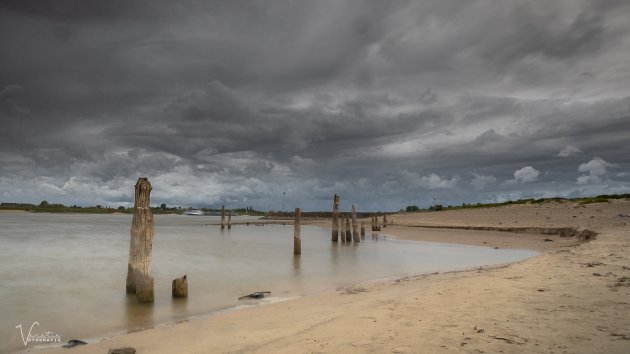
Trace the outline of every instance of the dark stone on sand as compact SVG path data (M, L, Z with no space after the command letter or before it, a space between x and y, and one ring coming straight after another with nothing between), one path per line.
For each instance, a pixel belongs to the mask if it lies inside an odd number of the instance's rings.
M265 294L271 294L271 292L269 291L261 291L259 292L255 292L251 294L246 295L239 298L239 300L246 298L260 299L265 297Z
M553 240L551 239L546 238L545 240L544 238L544 242L553 242Z
M595 276L601 276L601 274L596 272L591 275Z
M74 339L70 339L67 344L66 344L61 347L68 348L73 348L80 345L86 345L87 343L81 340Z
M110 349L109 348L108 354L135 354L136 352L136 350L134 348L130 347L122 347L124 348Z

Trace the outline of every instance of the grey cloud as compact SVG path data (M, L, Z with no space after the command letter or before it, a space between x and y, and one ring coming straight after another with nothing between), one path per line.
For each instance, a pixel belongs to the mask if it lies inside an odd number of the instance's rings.
M514 181L517 182L524 183L533 182L537 180L541 172L531 166L526 166L516 171L515 171L513 175L514 175Z
M586 173L577 178L577 183L582 184L593 182L600 182L604 176L608 173L608 169L618 166L608 162L598 157L596 157L591 160L585 163L581 164L578 168L578 172Z
M608 172L630 170L626 140L630 129L630 70L627 61L630 26L625 20L630 7L623 1L469 1L365 1L298 2L192 1L108 2L80 1L4 2L0 5L0 115L0 198L4 201L58 200L71 203L130 203L132 182L140 175L150 176L155 188L154 201L201 206L228 202L278 210L283 191L288 205L311 209L327 209L335 192L364 209L396 209L405 205L499 200L506 197L572 195L629 190L628 175ZM592 164L597 156L608 164L606 174L578 170L581 164ZM534 166L540 173L535 180L524 173L513 174L525 166ZM529 183L504 183L516 179ZM578 146L582 153L567 149Z
M582 150L572 145L568 145L562 149L556 156L561 157L568 157L580 154L582 153Z

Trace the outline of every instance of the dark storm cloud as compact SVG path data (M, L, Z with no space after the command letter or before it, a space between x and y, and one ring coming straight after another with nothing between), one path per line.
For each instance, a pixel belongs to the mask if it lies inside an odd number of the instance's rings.
M130 189L138 175L149 175L154 185L154 201L186 205L216 205L221 202L275 209L284 191L288 207L328 208L331 194L342 194L344 203L355 203L364 209L396 209L407 204L493 200L526 196L576 195L629 190L630 162L625 141L630 131L630 66L626 63L630 48L629 5L624 1L390 1L185 1L3 1L0 5L0 115L0 200L7 201L57 200L69 203L130 203Z

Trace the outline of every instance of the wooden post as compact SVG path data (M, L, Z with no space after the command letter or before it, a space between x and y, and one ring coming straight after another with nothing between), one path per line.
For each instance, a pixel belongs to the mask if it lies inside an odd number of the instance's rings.
M340 227L339 226L340 234L340 242L345 242L345 224L344 220L343 215L340 215L339 219L339 223Z
M361 238L362 240L365 239L365 225L364 227L365 222L363 221L361 221Z
M142 302L152 302L154 298L153 287L153 279L150 274L151 262L152 242L154 234L153 221L153 216L150 206L150 193L152 189L151 185L147 178L141 176L138 180L135 186L135 195L134 212L132 220L130 245L128 267L128 272L126 282L126 289L127 293L136 293L138 300Z
M339 205L340 199L339 197L336 193L334 196L332 214L332 242L338 242L339 228L338 229L339 221L338 223L339 213Z
M352 242L352 233L350 223L350 219L348 218L346 218L345 223L345 229L346 243Z
M301 255L301 239L300 232L301 212L300 208L295 208L295 212L294 233L294 255Z
M139 302L154 302L154 279L150 275L146 276L141 276L141 272L137 272L140 275L136 281L136 297Z
M225 209L224 205L222 205L221 210L221 217L220 228L223 229L225 228Z
M353 233L352 231L353 241L356 242L360 242L360 237L358 227L356 212L355 206L353 204L352 206L352 225Z
M384 214L383 217L383 228L386 228L387 224L387 214Z
M375 216L372 216L371 219L371 229L372 231L376 231L376 229Z
M172 297L187 297L188 293L188 288L187 275L183 275L182 277L177 278L172 281Z
M231 229L231 216L232 212L230 209L228 212L228 217L227 228L230 229Z

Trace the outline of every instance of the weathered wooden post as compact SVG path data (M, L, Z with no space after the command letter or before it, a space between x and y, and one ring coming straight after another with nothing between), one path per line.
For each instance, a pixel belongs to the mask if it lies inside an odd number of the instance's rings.
M301 239L300 232L301 212L300 208L295 208L294 234L294 255L301 255Z
M339 224L338 220L339 216L339 204L340 200L339 196L335 193L333 202L332 219L332 242L338 242L339 228L338 226Z
M363 221L361 221L361 238L362 240L365 239L365 225L364 227L365 222Z
M352 242L352 234L349 217L346 217L345 222L345 229L346 243Z
M183 275L182 277L177 278L172 281L172 297L187 297L188 293L188 288L187 275Z
M231 216L232 212L230 209L228 212L228 217L227 228L230 229L231 229Z
M342 214L339 218L339 222L340 238L340 242L345 242L345 224L344 219Z
M387 214L384 214L383 217L383 228L386 228L387 224Z
M351 214L352 220L352 225L353 233L352 231L353 241L356 242L360 242L360 237L358 227L356 212L355 206L353 204L352 207L352 216Z
M375 220L375 216L372 216L371 219L371 229L372 231L376 231Z
M139 302L152 302L154 299L154 284L153 279L150 274L151 262L152 242L154 234L153 221L153 216L150 206L150 193L152 189L151 185L146 177L140 177L135 186L135 195L134 212L132 220L130 245L128 267L128 272L126 282L126 289L127 293L135 293Z
M225 209L224 205L222 205L221 210L221 217L220 228L223 229L225 228Z

